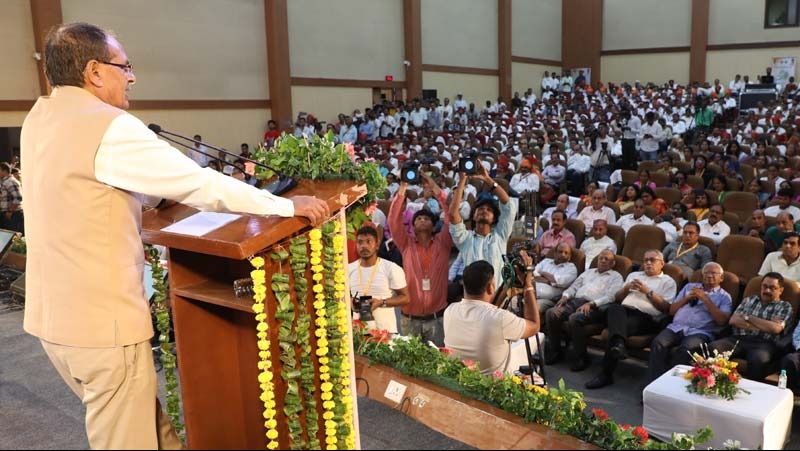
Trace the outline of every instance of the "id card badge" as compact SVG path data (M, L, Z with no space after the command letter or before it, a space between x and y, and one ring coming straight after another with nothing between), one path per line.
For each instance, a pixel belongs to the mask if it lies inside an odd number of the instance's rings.
M431 289L431 282L429 278L423 278L422 281L422 290L425 291L430 291Z

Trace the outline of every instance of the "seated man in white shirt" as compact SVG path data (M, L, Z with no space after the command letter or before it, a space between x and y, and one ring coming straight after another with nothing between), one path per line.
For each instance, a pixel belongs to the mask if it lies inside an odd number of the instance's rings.
M781 250L774 252L768 254L765 259L759 271L758 275L763 276L771 272L776 272L782 275L786 279L800 284L800 235L794 232L785 233Z
M532 273L526 272L523 282L524 310L525 318L521 318L509 311L496 307L492 303L496 291L494 269L486 260L478 260L467 266L463 274L464 296L462 302L453 303L445 310L443 321L446 347L452 350L461 360L471 360L478 364L482 374L488 375L498 372L511 373L518 369L518 364L512 357L512 343L536 335L540 329L540 319ZM527 266L532 265L532 259L522 251L521 256Z
M571 246L565 243L561 243L555 248L554 258L547 258L543 260L536 266L534 274L536 285L537 295L540 311L542 315L559 300L564 290L572 284L578 275L576 266L570 262L572 254L572 250Z
M574 208L570 208L570 197L566 194L560 194L557 198L555 206L545 209L540 218L548 220L548 224L552 224L552 213L557 210L563 211L566 215L568 219L573 219L577 216L577 212Z
M637 199L634 204L634 209L633 213L621 216L617 224L618 226L622 227L626 234L634 225L653 225L653 220L646 216L645 213L646 207L642 199Z
M589 269L593 260L604 250L610 250L614 254L618 252L616 242L607 235L608 227L606 220L595 220L591 233L591 237L585 238L579 249L584 252L586 259L585 270Z
M628 277L624 286L617 292L614 303L610 304L606 314L609 340L608 347L603 359L601 372L584 385L588 389L596 389L613 384L613 374L619 361L626 357L625 343L629 336L646 333L656 333L658 325L657 318L667 313L677 292L676 283L671 277L663 272L665 262L660 250L650 250L645 252L643 260L644 271L633 272Z
M782 189L777 192L776 200L778 200L778 205L774 205L767 208L764 211L765 216L772 217L777 217L779 213L783 212L790 213L794 221L800 219L800 209L792 204L792 197L793 193L791 189Z
M698 224L700 228L700 235L712 239L718 246L722 241L722 240L730 234L730 227L722 219L724 218L725 210L723 206L718 204L719 205L714 205L710 208L708 218L699 222Z
M532 164L528 158L521 160L519 172L513 175L509 184L512 191L510 195L517 197L527 192L539 192L539 177L531 172Z
M593 226L595 220L600 219L604 219L608 225L616 225L616 217L614 210L604 205L607 199L605 191L597 188L592 194L591 205L582 209L578 215L578 219L584 222L586 233L589 233Z
M671 243L679 239L682 235L682 228L688 221L686 218L688 211L686 205L680 202L673 203L671 210L671 214L667 214L654 218L655 225L663 230L665 234L666 242Z
M563 324L572 314L578 312L588 316L594 311L600 315L599 308L613 301L616 293L623 286L623 278L618 272L613 270L616 261L614 253L607 248L599 253L597 268L589 269L578 277L563 294L555 306L546 312L546 364L552 365L561 359L561 339ZM571 359L571 367L574 371L578 371L586 367L588 361L584 349L577 349Z
M394 308L408 304L410 300L404 270L395 263L378 257L378 252L381 241L378 237L378 232L374 227L366 226L357 231L357 251L360 259L348 265L350 289L353 294L362 297L362 302L369 302L375 321L375 328L388 331L392 334L398 334L396 313Z

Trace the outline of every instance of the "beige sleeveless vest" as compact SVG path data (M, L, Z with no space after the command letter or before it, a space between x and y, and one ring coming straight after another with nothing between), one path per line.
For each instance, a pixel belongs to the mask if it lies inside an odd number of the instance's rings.
M24 169L23 190L25 194L25 226L27 241L25 331L48 342L75 347L109 347L133 344L149 339L153 334L149 310L142 283L144 256L140 235L141 219L141 203L136 194L105 185L96 179L94 171L95 156L102 138L111 122L126 112L105 103L84 89L66 86L55 89L51 95L40 97L24 121L21 137L21 162Z

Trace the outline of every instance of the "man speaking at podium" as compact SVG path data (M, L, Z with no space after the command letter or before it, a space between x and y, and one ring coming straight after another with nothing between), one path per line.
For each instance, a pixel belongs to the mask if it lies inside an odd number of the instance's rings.
M159 139L141 121L124 111L129 107L128 92L137 79L123 47L109 32L88 23L71 23L52 29L45 41L45 72L53 90L50 95L40 97L24 121L21 138L21 159L26 168L25 193L28 258L24 330L38 338L61 377L86 405L86 430L91 449L168 449L182 446L157 400L157 386L150 341L153 331L143 284L144 253L140 236L142 195L173 200L202 209L287 217L302 216L316 224L330 215L326 203L313 197L280 198L209 169L201 169L192 160Z

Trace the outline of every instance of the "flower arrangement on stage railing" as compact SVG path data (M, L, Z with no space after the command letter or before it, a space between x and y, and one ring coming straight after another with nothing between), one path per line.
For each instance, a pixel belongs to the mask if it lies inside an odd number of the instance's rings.
M674 433L671 442L664 443L650 439L646 430L641 426L634 427L616 423L601 409L593 409L589 414L581 392L567 389L562 379L556 388L545 388L527 383L518 377L506 375L499 372L492 375L483 375L475 363L457 358L451 351L424 344L418 337L399 337L392 340L386 331L367 330L361 322L355 321L353 327L355 352L374 362L394 368L410 376L429 381L469 397L482 401L527 420L552 428L560 433L573 436L604 449L695 449L695 445L708 441L713 435L709 427L698 430L694 436Z
M712 355L706 346L701 347L702 355L697 353L692 354L693 366L683 377L690 381L686 389L690 392L708 396L717 396L732 401L739 392L750 393L738 386L741 379L737 369L737 363L730 360L733 350L721 353L715 349Z
M335 145L333 132L328 132L324 137L316 135L300 138L284 133L275 141L274 147L270 149L260 146L253 152L253 159L276 169L282 173L294 178L316 180L351 180L365 183L368 193L347 211L348 234L353 237L356 230L369 218L368 213L375 208L377 200L382 197L386 187L386 180L379 170L379 165L371 158L360 160L353 145L348 143ZM256 173L259 179L268 179L275 176L275 172L256 166Z

